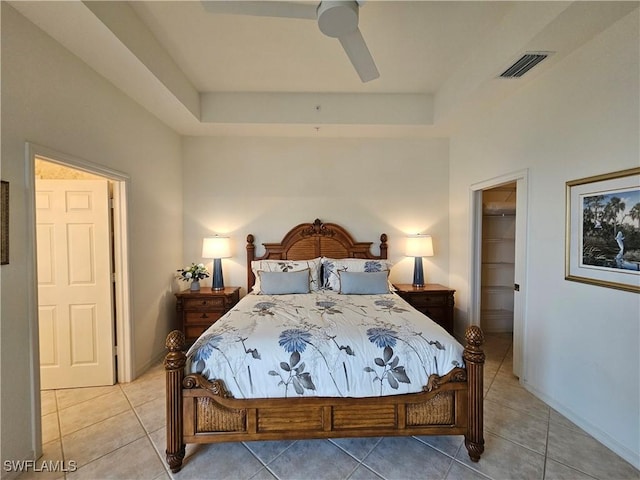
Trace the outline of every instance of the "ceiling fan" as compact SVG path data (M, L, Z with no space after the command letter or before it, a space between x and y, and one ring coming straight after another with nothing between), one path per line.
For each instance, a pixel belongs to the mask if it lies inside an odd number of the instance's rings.
M322 0L318 5L309 2L303 3L280 1L228 1L206 0L202 2L206 10L213 13L307 19L316 20L322 33L330 37L338 39L362 81L366 82L379 78L379 73L362 35L358 27L359 7L362 2L341 0L337 1Z

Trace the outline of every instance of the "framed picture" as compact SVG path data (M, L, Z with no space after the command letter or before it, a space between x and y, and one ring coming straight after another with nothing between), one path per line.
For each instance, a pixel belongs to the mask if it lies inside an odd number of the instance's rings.
M0 184L1 188L0 195L0 252L0 264L4 265L9 263L9 182L1 181Z
M569 280L640 293L640 167L566 182L566 255L565 278Z

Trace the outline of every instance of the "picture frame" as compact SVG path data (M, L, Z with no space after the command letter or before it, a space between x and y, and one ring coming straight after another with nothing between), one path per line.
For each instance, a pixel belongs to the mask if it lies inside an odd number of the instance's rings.
M640 293L640 167L584 178L566 182L566 228L565 279L599 286Z
M4 265L9 264L9 182L5 181L0 181L0 265Z

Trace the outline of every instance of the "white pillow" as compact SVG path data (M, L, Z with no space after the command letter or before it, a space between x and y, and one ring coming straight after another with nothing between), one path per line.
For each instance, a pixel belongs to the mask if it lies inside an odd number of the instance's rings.
M254 293L261 293L260 284L260 278L258 272L262 271L267 272L294 272L309 269L309 285L311 291L318 291L320 287L319 275L321 259L319 257L314 259L308 260L256 260L251 262L251 267L256 279L253 289Z
M340 293L340 279L339 272L343 271L354 272L372 272L389 271L393 264L389 261L385 259L360 259L352 258L336 259L324 257L322 259L323 273L322 286Z

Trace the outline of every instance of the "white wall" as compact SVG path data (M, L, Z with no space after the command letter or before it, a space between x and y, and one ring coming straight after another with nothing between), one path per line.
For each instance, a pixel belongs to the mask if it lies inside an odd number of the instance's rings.
M564 279L565 181L639 166L639 66L638 9L615 24L494 110L487 112L450 140L450 162L451 287L458 289L459 320L468 315L470 247L469 188L472 184L524 169L529 169L528 278L524 286L527 293L525 345L525 386L636 466L640 466L640 398L639 298L637 294L572 282Z
M357 241L373 241L373 252L378 253L380 233L386 233L389 238L389 258L396 262L390 277L393 282L412 282L413 260L403 256L406 234L421 232L433 234L436 256L425 259L425 281L445 284L448 277L448 141L444 139L409 140L388 139L292 138L207 138L191 137L184 140L183 158L184 220L184 264L201 261L201 238L212 233L230 234L234 244L234 258L223 261L226 285L239 285L246 291L246 235L255 234L258 255L263 253L261 242L278 242L290 228L300 223L313 222L316 218L345 226Z
M1 365L2 387L1 395L2 459L18 460L32 458L33 448L31 373L31 337L29 312L38 310L28 304L27 291L36 289L25 270L28 257L34 253L28 242L26 198L34 193L26 191L25 145L27 141L130 175L129 217L135 357L132 361L139 371L163 353L165 335L173 325L175 302L171 290L173 274L182 257L182 197L180 137L162 124L3 2L2 7L2 179L10 182L10 264L1 267Z

